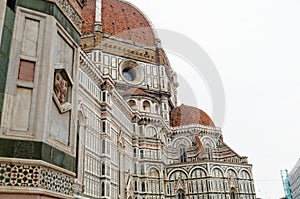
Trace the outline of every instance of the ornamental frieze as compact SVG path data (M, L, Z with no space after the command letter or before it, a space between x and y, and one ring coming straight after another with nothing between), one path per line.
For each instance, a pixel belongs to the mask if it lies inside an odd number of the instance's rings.
M82 19L80 15L79 15L75 9L68 0L55 0L55 2L60 8L66 16L76 27L79 31L81 30L82 26Z

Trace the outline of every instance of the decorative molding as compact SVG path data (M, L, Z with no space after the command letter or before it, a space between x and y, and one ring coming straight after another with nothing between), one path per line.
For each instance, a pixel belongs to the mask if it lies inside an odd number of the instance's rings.
M80 51L80 69L82 69L95 83L99 86L104 82L103 77L101 73L95 64L89 60L88 56L82 51Z
M55 0L55 2L63 12L66 16L75 26L79 31L80 32L82 28L82 19L81 17L74 8L69 1L70 0Z

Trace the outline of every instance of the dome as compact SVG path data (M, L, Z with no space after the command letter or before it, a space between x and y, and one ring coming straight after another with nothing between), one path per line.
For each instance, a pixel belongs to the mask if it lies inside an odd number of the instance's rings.
M101 12L102 32L110 35L140 43L149 46L156 46L156 36L155 32L152 27L150 22L142 12L137 8L133 5L125 1L119 0L102 0ZM95 0L87 1L87 5L83 8L83 19L84 19L82 32L83 34L90 33L94 32L95 17L97 12Z
M193 124L198 124L206 126L215 127L214 123L213 122L209 116L203 111L200 109L194 107L188 106L182 104L182 105L171 110L170 115L170 124L172 127L183 126Z

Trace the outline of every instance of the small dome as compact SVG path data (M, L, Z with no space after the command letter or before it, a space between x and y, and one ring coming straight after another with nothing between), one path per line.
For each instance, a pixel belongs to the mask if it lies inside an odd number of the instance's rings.
M170 124L172 127L183 126L191 124L198 124L212 127L216 127L215 126L213 122L209 116L203 111L200 109L194 107L188 106L182 104L182 105L171 110L170 115Z

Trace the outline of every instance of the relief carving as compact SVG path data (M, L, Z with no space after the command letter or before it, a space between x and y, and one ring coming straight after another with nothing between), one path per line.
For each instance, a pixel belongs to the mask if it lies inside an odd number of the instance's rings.
M67 99L68 82L67 81L63 79L62 75L60 73L56 73L55 76L55 82L54 91L56 96L61 104L65 103Z
M70 77L66 71L65 69L57 69L59 70L55 70L54 78L53 93L53 98L61 114L62 113L69 111L71 108L71 102L70 98L71 94L71 90L72 82Z

